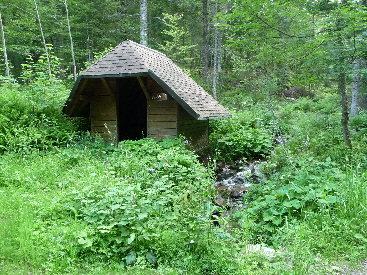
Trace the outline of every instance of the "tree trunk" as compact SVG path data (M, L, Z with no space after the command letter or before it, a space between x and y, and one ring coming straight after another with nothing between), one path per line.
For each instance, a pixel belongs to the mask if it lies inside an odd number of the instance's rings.
M214 99L217 99L217 92L218 74L218 51L219 47L218 42L218 36L219 36L218 32L218 28L216 25L217 21L215 21L214 24L213 29L214 27L214 37L213 60L213 67L212 86L212 91ZM216 0L214 12L215 14L217 13L218 1L219 0Z
M338 89L341 96L342 117L341 120L343 134L344 142L347 147L352 148L350 137L349 126L348 128L349 120L348 106L347 91L347 76L346 72L345 63L346 62L343 50L344 47L341 33L342 33L344 25L344 21L342 18L338 18L336 22L336 28L338 32L337 42L339 47L339 58L338 58L340 69L338 77ZM346 4L346 0L342 0L340 4L341 7Z
M69 17L69 13L68 9L67 0L64 0L64 3L66 11L66 15L68 27L68 30L70 39L71 55L72 55L73 69L74 81L76 81L77 75L77 71L75 57L73 42L71 31L71 29Z
M208 76L209 66L209 40L208 36L209 28L209 24L208 15L209 17L208 10L208 0L202 0L202 12L203 16L202 21L202 49L201 53L203 76L206 78Z
M361 84L361 76L359 71L361 67L361 58L359 57L356 58L354 65L354 71L352 87L351 106L350 116L352 117L358 115L359 97Z
M0 14L0 25L2 38L3 50L4 54L5 70L5 75L7 78L10 74L9 64L8 62L7 51L5 38L5 34L3 26L1 11Z
M148 32L148 26L147 15L148 13L147 0L140 0L140 44L147 46Z
M361 56L358 56L355 61L354 64L354 70L352 88L351 106L350 115L352 117L358 115L359 108L360 108L362 104L361 98L361 92L362 78L361 71L362 67L365 67L365 58ZM359 5L362 9L365 4L365 1L361 0L359 0L357 4Z
M367 110L367 78L366 74L364 74L361 76L360 89L360 101L359 106L361 110ZM361 68L367 68L367 61L363 56L361 64Z
M36 0L34 0L34 3L36 12L37 20L39 24L41 34L43 43L46 56L48 64L48 72L50 76L51 74L50 60L49 57L48 50L44 35L42 26L40 18L38 6Z
M221 72L222 48L221 41L222 43L221 35L221 31L220 31L218 26L219 20L216 20L212 23L214 23L213 30L214 28L214 35L213 39L214 44L213 53L213 75L212 80L213 96L216 100L217 98L217 88L219 80L219 73ZM214 8L214 16L216 16L220 8L220 4L218 0L216 0Z

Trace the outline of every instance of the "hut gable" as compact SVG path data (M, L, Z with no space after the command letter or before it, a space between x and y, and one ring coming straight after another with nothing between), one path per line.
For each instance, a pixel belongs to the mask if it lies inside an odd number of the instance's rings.
M139 138L144 136L160 138L183 135L191 137L198 144L205 145L208 135L208 119L229 117L232 115L170 59L166 55L139 44L126 40L117 46L79 75L64 108L64 113L70 116L86 116L91 118L91 131L98 134L107 139L118 141L125 139Z

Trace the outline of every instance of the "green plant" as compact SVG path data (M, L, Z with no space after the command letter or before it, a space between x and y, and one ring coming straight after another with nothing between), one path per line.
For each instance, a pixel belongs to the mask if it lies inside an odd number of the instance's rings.
M179 25L179 21L181 21L183 16L182 14L177 14L163 13L164 19L160 19L166 28L161 32L170 38L166 40L163 45L159 45L160 49L169 54L169 55L174 61L179 62L182 66L188 64L193 59L189 57L191 49L197 46L195 45L181 45L180 41L185 38L188 34L186 30Z
M69 92L61 79L64 73L60 68L61 66L61 60L56 56L52 54L50 55L42 54L36 62L31 56L27 56L27 62L22 65L22 74L20 78L24 84L21 88L22 92L29 98L44 108L49 107L58 108L64 104Z
M52 105L40 105L36 97L31 97L20 89L19 85L13 84L5 83L0 88L0 152L8 151L19 152L28 152L35 149L42 150L56 146L64 146L76 136L75 126L62 115L60 107L56 107Z
M273 148L272 136L266 126L267 122L263 119L259 117L253 117L244 112L242 113L237 113L232 119L223 119L219 121L215 121L211 123L210 145L212 150L215 152L217 159L223 159L227 161L233 161L243 159L247 159L262 158L270 153L272 146Z
M134 141L124 141L118 147L106 152L101 156L104 160L99 173L94 172L87 185L82 188L74 188L58 203L59 208L51 211L64 215L71 215L85 224L85 228L75 233L75 240L80 256L91 257L97 257L119 261L124 265L133 265L139 257L145 257L146 262L152 265L165 260L159 258L155 243L159 241L165 231L170 228L181 231L182 237L187 239L193 233L189 225L197 223L196 219L201 211L203 201L211 194L210 187L211 181L206 169L197 163L196 156L185 149L183 140L164 140L160 142L149 139Z
M327 159L323 162L319 162L312 158L305 160L299 161L292 170L286 169L277 173L269 181L251 188L245 199L249 206L241 213L237 213L240 224L252 227L255 238L259 235L265 242L280 228L295 219L302 219L308 212L318 213L335 207L340 200L340 191L339 186L344 176L338 168L336 164Z

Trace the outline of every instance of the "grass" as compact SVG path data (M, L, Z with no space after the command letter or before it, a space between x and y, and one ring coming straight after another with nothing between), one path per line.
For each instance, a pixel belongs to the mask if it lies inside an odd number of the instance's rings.
M65 196L74 187L81 189L93 178L106 176L103 166L103 158L86 151L68 149L64 152L59 151L42 154L35 153L29 156L22 156L11 154L1 156L1 162L4 168L1 173L2 183L0 190L0 274L167 274L203 274L201 273L186 273L183 262L190 264L190 254L182 254L182 258L171 257L172 261L182 262L178 264L173 262L171 268L167 263L154 270L142 262L127 269L122 269L115 261L103 262L84 261L74 244L74 234L84 226L72 215L61 218L55 210L60 202L58 198ZM367 198L366 173L362 170L348 169L345 179L340 187L342 200L332 212L327 209L316 213L310 211L301 221L290 223L280 229L275 244L279 254L275 257L269 258L260 253L246 254L245 249L248 242L248 232L243 229L232 230L232 246L213 246L213 249L228 249L222 256L216 251L217 257L227 257L231 255L236 259L241 271L235 274L337 274L346 263L355 264L366 257L366 226L367 214L365 203ZM80 154L73 160L64 160L65 154Z
M210 212L205 207L213 194L211 188L211 172L198 164L194 156L175 141L166 141L160 145L147 141L127 142L118 150L93 141L85 140L67 147L61 146L42 151L33 149L0 155L0 265L0 274L144 274L148 275L215 274L339 274L367 258L367 182L366 137L362 132L352 134L355 149L347 150L343 146L338 128L339 118L333 100L321 99L315 102L307 98L278 106L277 116L281 118L279 125L288 142L283 148L278 147L268 156L266 169L275 187L279 188L289 183L301 187L309 187L309 180L325 187L315 199L296 198L307 202L308 206L300 209L296 216L291 211L284 217L285 222L275 228L270 238L264 235L264 228L253 226L249 214L242 214L242 227L234 228L227 232L222 228L213 227L208 219ZM252 127L258 127L272 133L270 116L263 119L264 110L254 105L251 110L237 114L234 123L253 123ZM248 253L246 247L255 241L264 242L278 251L273 258L259 252ZM107 209L123 207L128 202L131 216L125 215L126 211L114 212ZM312 161L301 174L297 163ZM334 162L338 177L333 174L334 170L320 167ZM223 121L216 123L224 129L237 129ZM329 195L339 197L333 204L325 204ZM259 196L267 199L265 189L258 188ZM330 194L325 190L336 183L337 187ZM133 197L125 189L130 186L135 188ZM112 225L117 218L126 228ZM120 251L111 252L113 245ZM147 255L154 255L148 262Z

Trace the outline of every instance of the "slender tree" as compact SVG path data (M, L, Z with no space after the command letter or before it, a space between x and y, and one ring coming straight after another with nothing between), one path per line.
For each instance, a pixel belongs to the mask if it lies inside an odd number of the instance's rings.
M360 105L361 97L362 76L361 71L366 62L364 55L357 55L355 60L354 63L353 69L354 71L353 75L352 92L351 101L350 116L352 117L358 115ZM357 3L358 7L359 5L359 11L366 4L364 0L359 0ZM364 34L362 33L366 30L362 30L354 34L354 36Z
M75 58L74 47L72 35L71 30L70 22L69 17L69 13L68 9L67 0L64 0L64 3L66 11L66 15L68 27L68 31L70 40L70 46L72 58L73 66L73 70L74 80L76 80L77 76L77 68Z
M140 44L147 46L148 34L148 7L147 0L140 0Z
M207 77L208 73L209 65L209 60L208 62L209 56L209 39L208 35L209 29L209 21L208 4L208 0L202 0L202 48L201 53L202 59L202 68L204 77Z
M353 70L354 68L353 81L352 86L351 105L350 116L352 117L358 115L358 105L361 83L361 76L359 72L361 68L361 58L359 57L357 57L354 63Z
M338 84L338 90L341 96L342 117L341 120L344 141L346 146L350 148L352 147L350 136L349 125L348 127L349 121L349 115L347 93L347 82L346 63L346 59L345 55L343 51L344 47L342 34L345 26L345 20L343 19L341 14L338 14L338 18L336 20L337 42L339 49L339 59L338 61L339 65L338 80L337 78ZM342 0L339 5L340 13L344 7L347 3L347 0Z
M221 33L218 26L219 22L217 18L214 22L214 26L213 27L214 31L214 35L213 40L214 40L213 55L213 67L212 86L213 96L216 100L217 98L217 88L219 77L219 73L221 69ZM218 0L216 0L214 4L214 14L215 16L218 12L218 8L219 4Z
M34 0L34 2L36 13L37 19L39 26L42 38L43 43L46 56L48 64L48 71L49 75L51 75L51 71L50 60L49 56L48 49L45 38L43 30L39 13L39 9L36 0Z
M10 75L9 62L8 64L7 50L6 45L5 34L3 24L1 10L0 13L0 26L2 38L3 51L4 55L5 69L5 76L9 77L8 76Z

